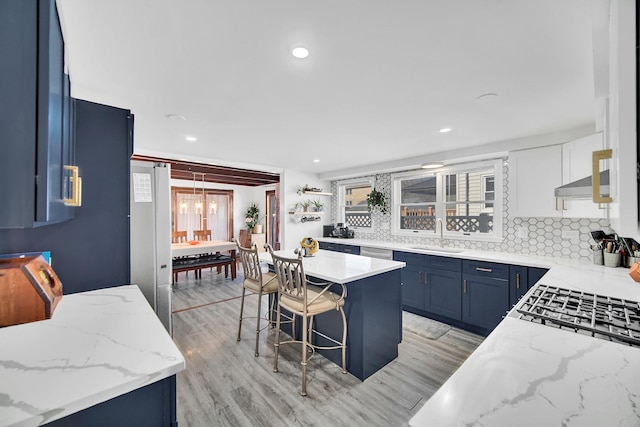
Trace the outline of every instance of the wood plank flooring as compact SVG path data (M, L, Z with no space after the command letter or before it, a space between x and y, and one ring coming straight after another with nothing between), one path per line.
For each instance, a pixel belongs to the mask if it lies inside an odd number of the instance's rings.
M280 352L278 373L272 373L274 329L263 329L260 338L259 356L254 358L255 318L243 321L242 341L236 342L243 273L239 271L236 280L227 279L213 271L203 271L202 280L195 280L192 272L187 280L182 273L174 290L174 340L186 358L187 369L177 375L177 406L179 426L407 426L410 418L445 381L482 341L482 337L407 313L403 317L405 327L398 358L363 382L349 374L343 374L338 366L316 354L308 364L307 398L299 395L301 379L300 348L296 345L283 345ZM257 296L252 295L245 298L245 315L254 315L257 310ZM267 310L267 298L262 303L263 313Z

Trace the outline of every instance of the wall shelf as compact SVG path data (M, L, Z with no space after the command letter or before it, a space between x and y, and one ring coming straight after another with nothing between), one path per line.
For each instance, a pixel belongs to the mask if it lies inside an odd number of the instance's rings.
M300 211L290 211L289 214L292 215L304 215L311 216L318 215L322 215L326 212L322 211L306 211L308 212Z
M303 191L304 194L317 195L332 196L333 194L329 192L325 192L309 191Z

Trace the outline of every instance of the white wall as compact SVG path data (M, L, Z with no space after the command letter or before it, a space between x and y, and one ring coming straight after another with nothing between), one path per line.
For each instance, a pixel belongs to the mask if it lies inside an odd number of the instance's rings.
M281 185L280 189L281 197L281 226L282 234L281 239L282 245L281 249L293 249L300 246L300 241L306 237L322 237L322 226L331 222L330 214L331 210L331 198L327 196L320 196L298 195L297 190L306 184L310 187L320 188L329 193L331 186L330 181L324 181L319 179L317 175L286 169L281 176ZM321 197L325 205L325 213L321 216L322 220L317 222L297 222L293 215L287 213L293 209L295 204L306 199L316 199Z

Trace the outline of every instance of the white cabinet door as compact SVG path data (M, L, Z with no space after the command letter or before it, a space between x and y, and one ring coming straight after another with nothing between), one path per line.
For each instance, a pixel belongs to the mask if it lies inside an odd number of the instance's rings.
M556 199L554 193L555 188L562 185L562 150L561 145L548 146L511 152L509 154L509 217L562 217L562 212L556 208Z
M598 133L593 135L569 142L562 145L562 165L563 185L592 175L592 152L598 150L603 150L603 140L602 133ZM562 201L563 217L580 218L606 218L608 214L608 209L607 205L599 205L595 203L590 199L573 199L569 198Z

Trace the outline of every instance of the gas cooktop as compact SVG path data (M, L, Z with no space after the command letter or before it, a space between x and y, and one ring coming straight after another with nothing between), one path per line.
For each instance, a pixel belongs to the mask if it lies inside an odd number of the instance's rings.
M640 303L636 301L628 301L623 299L574 290L551 286L540 283L534 290L531 295L522 302L517 310L520 319L556 328L633 346L640 347Z

